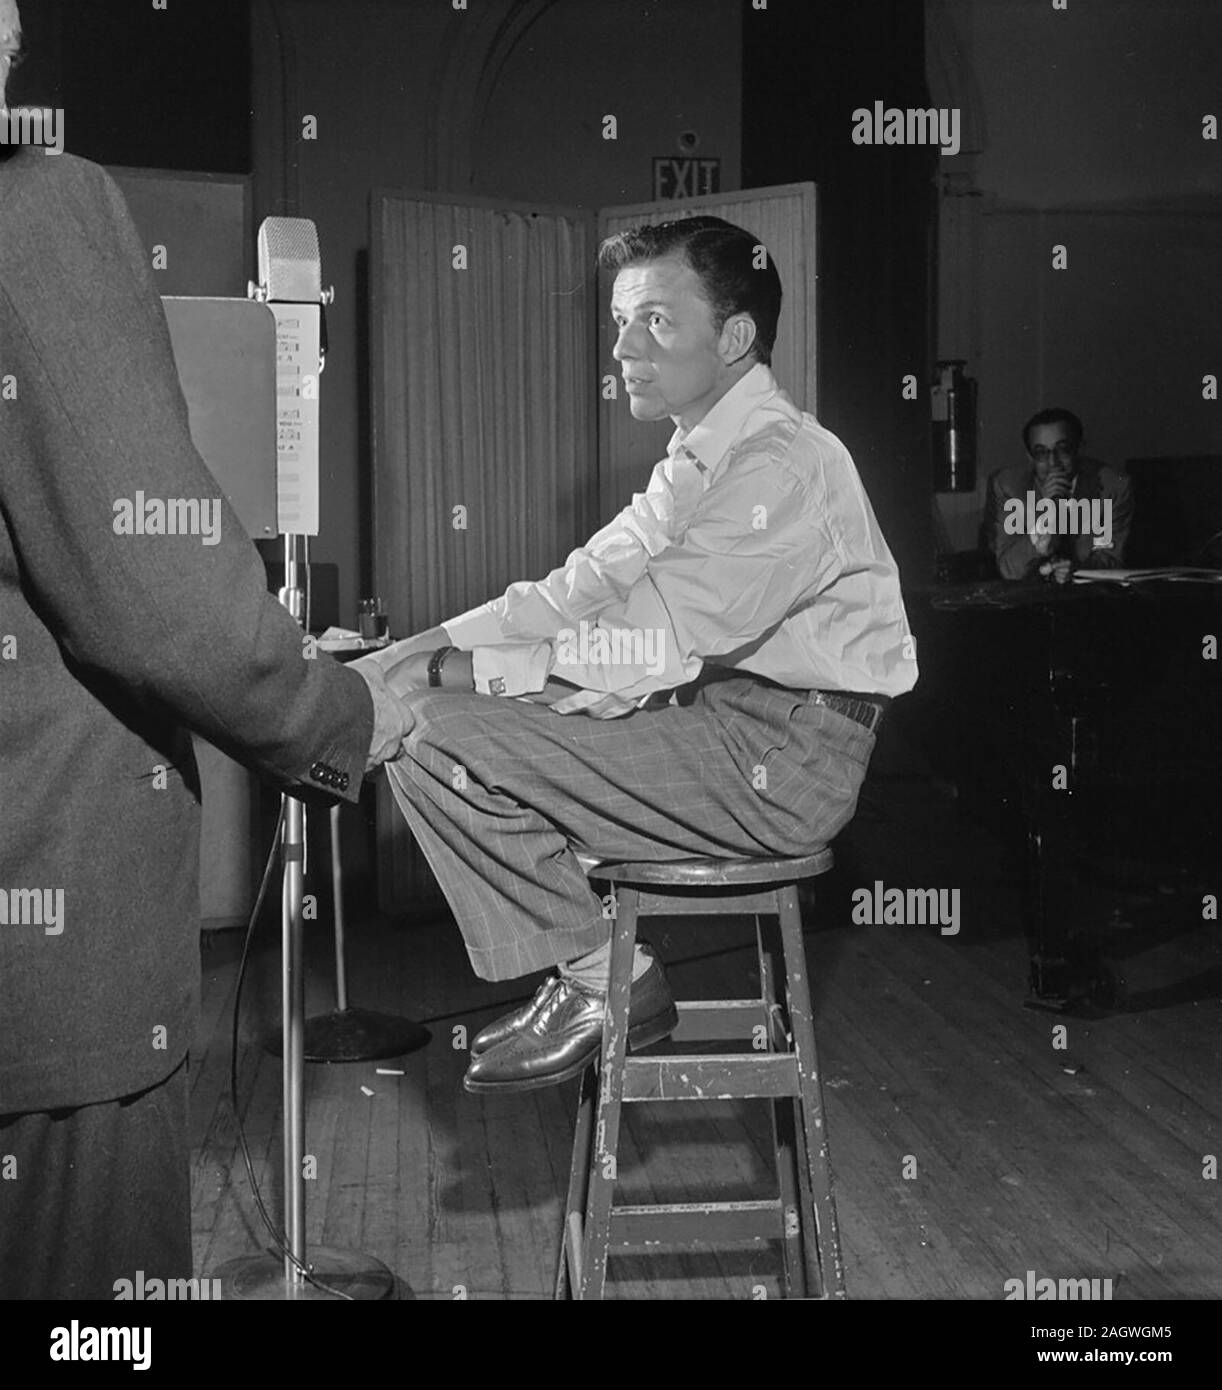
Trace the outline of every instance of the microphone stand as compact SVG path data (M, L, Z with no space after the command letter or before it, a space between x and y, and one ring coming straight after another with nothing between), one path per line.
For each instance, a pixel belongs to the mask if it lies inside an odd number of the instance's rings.
M376 1300L389 1297L395 1288L394 1274L381 1262L358 1252L327 1247L306 1248L303 1159L305 1155L304 1062L305 981L303 963L303 901L305 838L305 805L299 799L283 793L282 865L282 1079L284 1244L280 1256L271 1252L229 1260L216 1271L226 1299L248 1301ZM304 592L299 581L298 534L284 533L284 585L278 599L299 625L304 623ZM260 235L267 238L269 267L272 238L283 235L286 256L298 251L302 226L308 228L317 254L313 225L296 219L296 243L285 219L267 219ZM269 303L270 268L261 285L251 287L251 296ZM330 292L321 299L329 303Z
M281 905L282 947L281 973L282 1015L283 1200L285 1244L282 1258L272 1253L244 1256L225 1262L216 1272L226 1299L244 1301L376 1300L390 1297L395 1287L394 1275L382 1262L354 1251L320 1246L306 1252L303 1158L305 1154L304 1059L305 975L303 965L303 904L306 806L299 799L282 793L281 857L283 866ZM277 597L299 623L303 616L303 592L298 583L297 536L285 535L285 584Z
M350 1005L348 998L345 946L345 922L340 845L340 805L329 809L330 863L333 908L336 1008L330 1012L305 1018L303 1048L304 1061L311 1063L343 1063L380 1060L403 1056L427 1045L431 1038L430 1030L411 1019ZM274 1055L283 1055L282 1040L278 1031L266 1034L263 1046ZM359 656L360 651L334 653L337 660Z
M336 972L336 1008L329 1013L313 1016L305 1020L303 1045L305 1061L312 1063L343 1063L378 1060L402 1056L426 1046L432 1037L429 1029L411 1019L349 1005L347 993L344 917L340 852L340 806L330 808L331 873L334 914L334 949ZM280 1038L270 1034L264 1045L274 1052L280 1052Z

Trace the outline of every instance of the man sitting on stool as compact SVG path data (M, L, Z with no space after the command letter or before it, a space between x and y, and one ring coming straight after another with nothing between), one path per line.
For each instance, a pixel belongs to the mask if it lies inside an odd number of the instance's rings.
M415 721L400 758L387 766L394 795L450 903L477 975L496 981L559 965L526 1007L499 1020L475 1039L465 1085L470 1091L529 1090L577 1075L599 1051L608 984L611 927L576 855L621 861L806 855L827 842L852 818L885 702L915 684L916 664L895 566L849 454L840 441L780 391L769 367L781 299L780 277L755 236L718 218L700 216L619 233L602 244L599 264L614 274L615 347L634 419L675 421L674 434L645 491L544 581L512 585L504 596L359 662L379 666ZM661 968L645 947L636 947L628 1041L638 1048L671 1032L678 1020Z

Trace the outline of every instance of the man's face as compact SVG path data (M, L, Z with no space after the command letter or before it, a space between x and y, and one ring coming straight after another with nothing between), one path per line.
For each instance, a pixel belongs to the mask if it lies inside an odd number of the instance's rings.
M1072 443L1072 431L1066 423L1036 425L1029 430L1028 451L1034 464L1038 481L1043 484L1051 473L1058 472L1071 478L1076 470L1077 445Z
M20 20L15 0L0 0L0 110L5 107L5 89L13 57L20 47Z
M713 313L697 274L679 257L668 257L622 269L616 277L610 306L618 332L613 354L621 366L633 417L646 422L671 417L686 430L697 423L736 379L724 355L741 359L741 349L730 348L731 327L738 315L728 320L720 335L715 329Z

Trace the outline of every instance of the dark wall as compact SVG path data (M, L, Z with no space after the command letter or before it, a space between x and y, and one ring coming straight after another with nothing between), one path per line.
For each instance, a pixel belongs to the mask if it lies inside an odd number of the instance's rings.
M247 0L169 0L163 11L146 0L19 0L27 59L12 80L11 100L63 109L67 151L102 164L242 174L251 172L250 41Z
M819 415L822 423L842 437L857 464L907 584L928 578L933 558L929 440L929 306L936 147L854 146L852 110L875 103L903 108L929 105L924 76L924 6L909 0L858 0L848 5L826 0L770 0L765 11L744 3L742 176L744 188L811 180L819 186ZM921 393L917 402L901 399L901 380L915 373Z
M929 244L934 153L923 148L853 146L851 111L879 99L892 106L925 105L923 5L910 0L771 0L763 11L742 0L742 187L815 180L820 196L820 415L854 453L907 581L926 578L932 563L927 427ZM301 214L318 218L328 252L327 278L344 291L333 313L337 371L323 422L336 479L324 478L328 509L342 534L322 541L319 558L339 561L346 619L351 620L357 586L355 488L348 483L359 442L355 284L349 271L367 238L367 191L374 182L429 185L422 138L427 112L417 122L413 100L446 53L433 30L446 23L450 7L296 0L275 10L296 54L294 93L302 110L323 110L325 139L301 148ZM103 163L224 173L252 172L251 42L247 0L172 0L160 11L148 0L28 0L22 12L30 58L14 79L14 99L64 107L68 150ZM706 59L689 63L685 45L670 42L641 49L649 79L684 88L683 118L702 126L693 89L737 108L736 84ZM513 162L532 171L528 194L564 203L572 193L563 168L531 148L531 157ZM274 88L284 56L269 38L257 91ZM922 384L920 401L902 401L899 383L910 372ZM285 114L260 96L262 122L279 132ZM597 63L598 46L587 45L571 54L573 63ZM650 125L658 150L670 149L670 130ZM470 191L510 193L501 173L495 186ZM371 43L387 58L381 68L368 59ZM640 104L630 83L627 104L640 120ZM553 170L554 190L540 184L541 168ZM616 201L622 190L610 187L597 201ZM538 126L522 123L522 139Z
M255 224L270 215L300 215L317 221L325 282L337 291L328 313L330 348L322 401L322 529L311 554L339 568L341 621L355 625L357 598L367 591L372 569L369 539L357 540L371 512L369 479L367 274L370 192L379 188L426 190L523 204L604 207L650 198L653 155L676 153L679 132L698 130L703 154L721 154L726 188L738 186L740 0L472 0L465 12L438 0L253 0L255 141ZM602 140L599 127L606 112L616 113L621 127L615 141ZM317 118L316 139L300 138L304 115Z

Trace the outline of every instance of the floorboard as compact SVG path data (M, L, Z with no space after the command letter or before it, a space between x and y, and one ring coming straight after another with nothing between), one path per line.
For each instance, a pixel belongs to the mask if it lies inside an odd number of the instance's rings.
M1107 926L1107 948L1123 986L1117 1009L1094 1018L1072 1018L1025 1007L1027 962L1013 881L988 830L965 822L935 786L916 779L881 789L838 848L838 868L804 897L806 934L849 1296L855 1299L1001 1299L1009 1277L1112 1278L1115 1299L1218 1298L1222 1293L1218 1183L1204 1177L1207 1158L1222 1148L1220 946L1216 924L1195 921L1200 901L1093 886L1085 901ZM578 1083L520 1096L469 1096L461 1085L471 1035L534 988L538 977L492 985L473 978L455 926L446 920L393 922L368 915L349 924L350 1002L426 1022L432 1043L398 1061L307 1066L307 1148L318 1169L306 1186L308 1240L361 1251L389 1266L405 1299L542 1299L552 1291ZM204 940L201 1028L192 1060L193 1216L198 1273L212 1275L226 1260L268 1248L243 1169L228 1092L231 1018L241 942L230 931ZM687 1200L774 1195L771 1136L764 1103L625 1106L620 1201ZM278 1019L278 933L261 927L243 996L239 1106L264 1200L280 1216L280 1064L261 1044ZM611 1259L608 1296L629 1299L778 1297L779 1245L624 1255ZM647 922L677 997L730 997L753 987L753 925L746 919ZM961 888L961 930L853 924L851 891L874 883ZM334 1008L331 942L321 921L307 931L308 1013Z

